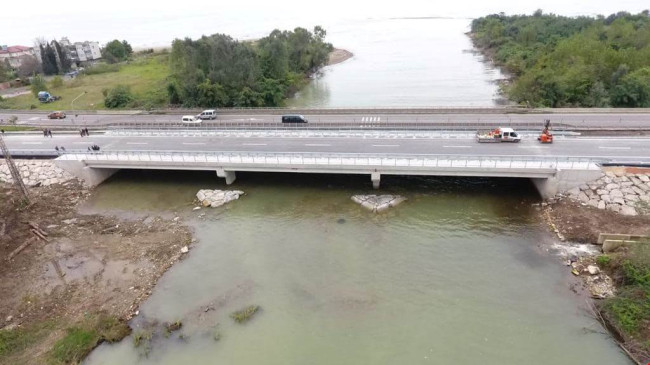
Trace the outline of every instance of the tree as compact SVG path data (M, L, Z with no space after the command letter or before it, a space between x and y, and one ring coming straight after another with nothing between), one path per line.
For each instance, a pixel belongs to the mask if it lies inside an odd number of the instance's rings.
M43 68L43 72L47 75L53 75L59 73L59 69L57 65L57 57L55 52L53 48L49 43L45 47L41 46L41 51Z
M41 64L35 56L26 55L21 57L20 61L20 65L17 70L18 77L23 78L27 78L35 75L42 72Z
M6 63L2 61L0 61L0 82L4 82L10 79L9 77L9 73L10 69Z
M38 93L41 91L47 91L47 87L46 83L44 79L41 75L35 75L31 80L31 91L34 96L34 97L38 97Z
M638 70L627 75L622 78L620 83L613 89L611 97L613 106L620 107L650 107L650 67L646 67Z
M58 61L58 67L60 71L64 73L70 71L72 63L70 59L65 51L66 50L62 48L58 42L54 41L52 43L56 52Z
M102 56L108 63L115 63L125 61L133 52L130 45L125 41L114 40L108 43L107 43L105 47L101 50Z

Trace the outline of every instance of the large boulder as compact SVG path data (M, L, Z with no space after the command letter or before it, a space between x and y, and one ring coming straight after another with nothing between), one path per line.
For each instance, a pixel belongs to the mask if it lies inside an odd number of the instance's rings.
M620 212L621 214L629 216L634 216L638 215L638 214L635 208L630 206L622 206Z
M215 190L203 189L196 193L197 200L205 207L213 207L213 208L221 206L239 198L245 192L236 190L231 191L223 190Z
M355 195L350 198L354 201L359 204L363 207L374 212L380 212L386 210L399 204L406 200L406 198L398 195Z

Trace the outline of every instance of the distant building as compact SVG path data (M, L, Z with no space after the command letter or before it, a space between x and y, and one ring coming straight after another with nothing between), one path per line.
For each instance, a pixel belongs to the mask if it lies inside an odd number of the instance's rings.
M13 68L19 68L26 56L36 57L36 55L33 47L19 46L21 45L14 46L10 46L2 45L0 48L0 62L4 62L9 64Z
M66 36L60 40L59 44L64 48L67 55L73 63L77 63L96 60L101 58L101 52L100 47L98 42L87 42L89 41L71 43Z

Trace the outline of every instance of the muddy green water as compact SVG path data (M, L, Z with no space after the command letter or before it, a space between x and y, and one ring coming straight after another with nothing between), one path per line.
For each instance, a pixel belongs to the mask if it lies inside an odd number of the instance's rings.
M584 309L585 300L569 291L570 274L558 259L544 249L552 240L535 220L529 204L538 197L526 180L467 180L424 178L383 178L382 192L402 193L410 200L380 216L363 210L349 199L352 194L372 191L368 177L299 175L239 174L235 187L248 193L241 199L219 209L192 211L191 201L198 188L225 188L214 174L162 173L143 172L118 175L99 188L88 209L98 211L126 211L147 214L173 211L194 226L197 241L187 258L168 270L131 324L138 330L146 322L183 321L183 328L167 337L159 330L148 344L135 348L132 336L115 345L101 345L88 357L86 364L530 364L629 364L628 360ZM229 314L253 303L262 310L245 325L234 323Z

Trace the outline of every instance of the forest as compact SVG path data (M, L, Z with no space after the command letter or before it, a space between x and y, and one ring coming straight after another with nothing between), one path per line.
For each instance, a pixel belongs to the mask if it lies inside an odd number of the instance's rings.
M476 47L489 57L511 77L510 82L502 84L502 90L508 98L519 104L534 107L650 107L650 16L647 10L635 15L625 12L621 12L607 16L587 17L568 17L544 13L540 9L532 15L515 15L495 14L473 20L470 35Z
M317 25L312 32L303 28L297 28L292 31L273 30L268 36L255 41L244 42L236 40L225 34L216 34L195 40L189 38L173 40L169 63L171 75L167 87L170 104L188 107L247 107L280 106L286 97L298 90L305 82L306 78L327 64L329 54L333 48L331 44L324 41L327 32Z

